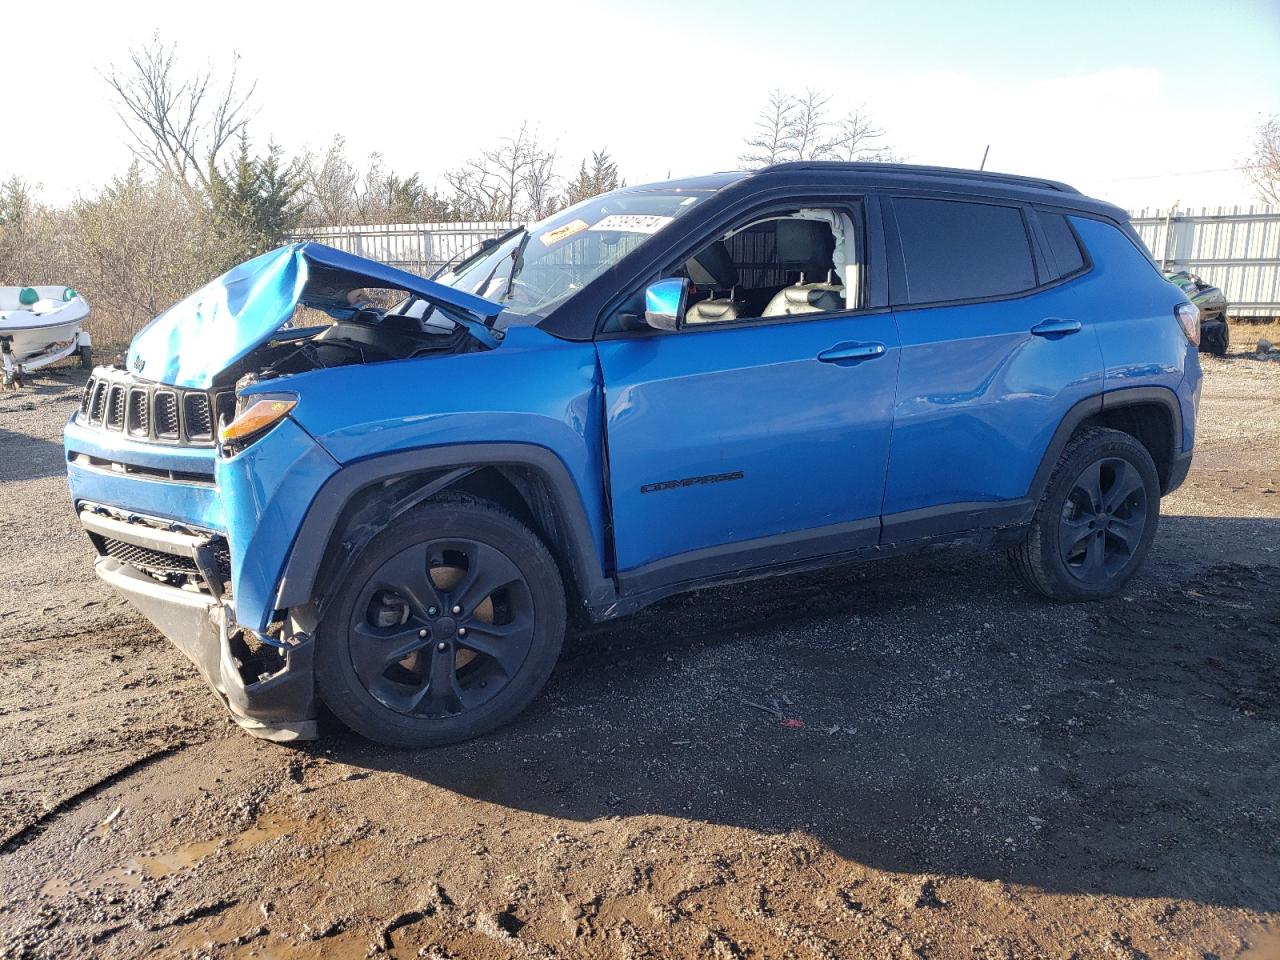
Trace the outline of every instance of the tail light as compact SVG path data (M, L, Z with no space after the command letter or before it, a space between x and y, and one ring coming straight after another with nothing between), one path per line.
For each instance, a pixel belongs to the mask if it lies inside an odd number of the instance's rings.
M1200 340L1200 310L1190 302L1179 304L1175 309L1175 315L1183 331L1190 343L1198 347Z

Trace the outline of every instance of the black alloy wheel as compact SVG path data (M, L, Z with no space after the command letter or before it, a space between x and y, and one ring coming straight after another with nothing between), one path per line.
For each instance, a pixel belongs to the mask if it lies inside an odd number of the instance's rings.
M455 494L418 506L372 538L324 603L317 633L316 684L322 700L337 718L365 737L393 746L420 747L449 744L475 737L510 721L535 698L553 672L567 624L564 588L557 565L538 535L497 504Z
M1063 505L1059 521L1058 545L1062 560L1071 575L1087 584L1102 585L1119 573L1138 552L1147 526L1147 502L1143 479L1136 468L1124 459L1109 457L1090 463L1077 477Z
M497 549L475 539L447 538L413 544L382 563L367 582L350 616L350 655L353 667L368 692L386 707L409 716L442 717L473 709L493 699L518 672L528 653L533 636L534 612L529 584L515 564Z
M1131 434L1108 428L1094 427L1082 429L1067 443L1044 490L1024 539L1009 549L1008 555L1012 568L1026 587L1048 598L1065 601L1100 600L1116 594L1141 566L1153 542L1158 525L1161 493L1158 473L1148 449Z

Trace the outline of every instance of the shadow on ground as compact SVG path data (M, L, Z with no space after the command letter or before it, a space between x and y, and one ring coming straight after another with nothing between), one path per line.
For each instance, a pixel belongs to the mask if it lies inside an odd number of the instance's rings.
M511 727L468 745L414 754L377 748L347 734L323 741L336 760L405 775L499 805L578 821L653 813L771 833L808 832L844 857L885 870L998 879L1048 890L1182 898L1261 910L1280 910L1275 865L1280 843L1280 567L1208 561L1191 550L1174 580L1163 563L1103 605L1055 605L1031 597L1017 588L999 556L945 553L721 588L675 598L627 620L588 630L571 641L548 693ZM1165 518L1161 537L1180 545L1250 536L1280 543L1278 520Z

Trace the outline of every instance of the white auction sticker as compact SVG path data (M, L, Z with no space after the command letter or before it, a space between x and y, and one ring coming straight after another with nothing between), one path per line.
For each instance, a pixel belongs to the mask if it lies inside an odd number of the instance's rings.
M672 221L674 217L658 215L616 214L606 217L589 228L594 231L608 231L645 234L653 234Z

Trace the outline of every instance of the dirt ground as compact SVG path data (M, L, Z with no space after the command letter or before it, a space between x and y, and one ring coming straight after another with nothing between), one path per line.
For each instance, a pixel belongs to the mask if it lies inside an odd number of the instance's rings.
M53 372L0 403L0 956L107 956L543 958L566 957L1277 958L1280 946L1280 364L1239 355L1207 360L1197 461L1187 484L1168 500L1152 560L1121 597L1098 605L1051 606L1019 590L1000 556L949 552L697 593L572 639L547 693L514 726L466 746L413 754L382 749L336 729L316 743L292 749L254 740L234 728L192 667L90 572L90 551L68 510L58 433L81 384L78 371Z

